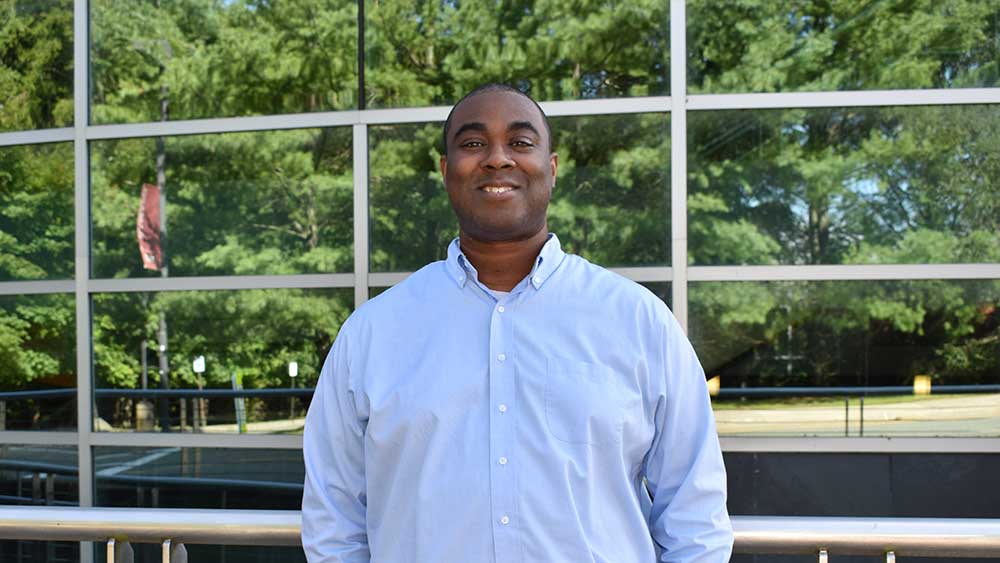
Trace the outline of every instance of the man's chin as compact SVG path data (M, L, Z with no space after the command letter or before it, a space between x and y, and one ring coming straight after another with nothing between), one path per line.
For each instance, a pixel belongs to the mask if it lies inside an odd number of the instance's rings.
M462 236L468 238L485 243L494 243L517 242L529 240L535 237L542 231L547 231L544 224L539 228L533 228L522 225L500 224L492 224L488 225L477 225L472 228L462 228Z

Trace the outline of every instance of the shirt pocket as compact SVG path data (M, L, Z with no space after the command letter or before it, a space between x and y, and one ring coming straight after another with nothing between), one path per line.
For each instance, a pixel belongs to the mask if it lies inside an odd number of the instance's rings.
M606 366L599 364L549 358L547 362L545 393L546 422L550 433L556 438L564 442L578 444L610 444L620 442L624 417L620 390L617 385L612 370Z

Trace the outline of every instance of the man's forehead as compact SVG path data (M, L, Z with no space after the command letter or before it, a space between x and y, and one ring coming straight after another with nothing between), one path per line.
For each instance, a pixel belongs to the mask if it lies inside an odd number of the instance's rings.
M475 122L484 123L488 121L498 119L506 126L514 123L527 121L540 129L543 119L538 109L530 100L523 96L515 93L503 91L487 91L465 99L455 108L453 118L453 125L460 125L469 122Z

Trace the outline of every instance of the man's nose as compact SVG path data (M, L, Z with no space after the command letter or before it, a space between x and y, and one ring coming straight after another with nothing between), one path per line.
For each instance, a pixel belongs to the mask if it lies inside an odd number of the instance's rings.
M483 168L494 170L509 168L513 168L516 164L509 152L509 147L503 144L495 144L491 145L482 163Z

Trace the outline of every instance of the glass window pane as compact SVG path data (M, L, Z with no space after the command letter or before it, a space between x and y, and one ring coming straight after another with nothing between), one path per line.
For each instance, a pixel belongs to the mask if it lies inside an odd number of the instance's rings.
M669 203L669 119L663 114L551 118L555 150L559 156L558 176L549 209L549 229L558 235L564 248L604 266L664 265L669 263L670 218ZM445 259L447 244L459 233L438 167L441 124L374 126L369 131L370 155L371 271L413 271L432 261ZM620 134L607 135L609 129Z
M0 94L0 131L43 129L73 125L73 0L6 0L0 4Z
M74 296L64 294L45 295L0 296L0 430L71 430L76 428L76 335Z
M92 148L93 275L98 278L160 276L165 263L171 276L322 273L353 270L353 223L352 136L350 128L319 129L223 134L94 142ZM145 242L141 252L136 233L141 228ZM158 224L164 227L167 236L160 238Z
M1000 385L1000 281L913 280L905 281L785 282L703 282L690 285L690 335L708 376L719 377L723 394L715 401L721 434L907 435L934 436L1000 436L1000 395L986 386ZM858 396L845 402L844 395L867 393L863 407ZM814 396L831 387L844 388L829 396Z
M351 311L354 297L352 289L326 289L318 290L278 289L264 290L99 294L93 296L96 431L123 430L228 433L300 433L314 386L327 352L340 326ZM194 359L204 357L203 366L196 369ZM160 371L165 363L168 375L161 381ZM160 344L165 341L166 351L160 354Z
M357 3L353 0L296 0L271 3L248 2L154 2L147 0L94 0L90 2L92 98L91 117L94 123L115 123L308 112L349 109L357 106Z
M558 177L549 210L549 228L559 236L565 250L580 255L604 267L666 265L670 264L670 122L667 114L625 114L619 115L552 118L552 124L556 151L559 155Z
M996 106L962 106L810 109L792 110L697 112L689 114L689 234L691 262L700 265L731 264L879 264L1000 262L1000 114Z
M76 446L57 446L0 444L0 505L51 506L66 507L79 505L78 468L78 455ZM19 563L24 562L80 561L79 542L59 542L0 540L0 560Z
M108 507L300 510L304 475L304 464L301 450L196 448L149 448L97 447L94 450L96 505ZM253 546L226 546L186 544L190 561L243 562L306 562L301 547ZM150 544L133 544L137 561L159 561L159 546Z
M877 89L989 87L997 85L1000 48L1000 3L995 0L944 3L854 2L749 2L689 0L687 4L688 85L691 93L859 90Z
M672 297L671 282L643 282L640 284L653 293L669 307L672 305Z
M0 147L0 281L72 278L74 273L73 258L74 230L74 168L73 147L71 143Z
M530 92L537 100L556 100L658 95L669 93L669 3L659 1L633 0L612 3L520 2L501 5L487 2L446 2L406 3L365 0L365 94L367 107L398 107L452 104L473 87L489 82L512 83Z

